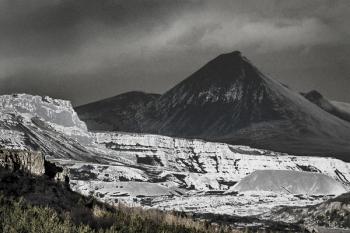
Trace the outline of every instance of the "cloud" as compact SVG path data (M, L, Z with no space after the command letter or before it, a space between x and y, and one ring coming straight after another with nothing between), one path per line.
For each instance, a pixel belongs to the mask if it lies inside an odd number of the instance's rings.
M240 47L244 48L252 46L256 47L261 52L268 52L276 50L286 50L294 47L295 48L323 44L336 43L339 39L337 35L329 28L318 20L313 18L306 18L308 19L296 20L287 20L282 24L268 20L255 22L243 22L245 23L231 21L212 33L203 38L203 43L214 44L225 48L236 47Z
M203 49L207 49L211 47L216 47L229 50L233 48L240 48L242 49L252 47L256 48L261 52L268 52L276 50L285 50L293 48L312 46L323 44L338 43L343 37L333 30L328 25L316 18L290 19L271 20L271 19L252 20L248 17L243 15L238 15L228 18L217 16L213 13L208 13L208 16L202 17L196 15L192 15L188 18L181 18L164 31L156 34L153 40L158 46L169 47L174 46L174 49L180 49L185 46L197 47L199 46Z
M191 73L202 64L220 53L235 50L241 50L259 64L276 74L277 78L286 76L283 64L277 64L272 68L260 58L265 55L271 57L284 56L291 51L316 55L315 48L324 54L329 54L328 48L333 47L346 53L350 46L350 31L347 23L349 19L350 0L317 0L313 1L295 0L291 1L271 0L254 1L246 0L222 0L218 1L200 0L146 0L123 1L119 0L26 0L0 0L0 87L0 92L13 91L28 91L28 87L39 94L43 93L71 99L77 103L81 103L132 89L133 83L137 87L145 86L147 91L162 92ZM325 63L315 58L314 61L307 61L312 68ZM304 76L319 76L318 72L306 70ZM340 65L331 61L327 65L331 71ZM343 80L350 78L346 75L350 68L343 68ZM321 85L328 82L319 78L312 78ZM296 63L288 72L299 69ZM83 82L92 84L79 89ZM146 86L150 79L155 85ZM346 97L342 94L342 99L350 100L350 96ZM98 90L93 85L102 85ZM58 85L65 88L51 88ZM289 59L288 64L294 63ZM6 89L5 85L12 86Z

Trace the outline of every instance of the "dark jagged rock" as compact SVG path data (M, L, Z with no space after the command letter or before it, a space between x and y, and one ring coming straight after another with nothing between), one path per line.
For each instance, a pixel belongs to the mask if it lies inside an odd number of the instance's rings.
M171 136L190 138L198 138L235 144L242 144L267 149L301 155L334 156L341 159L349 161L350 145L350 124L323 110L292 90L264 75L238 51L218 56L180 83L162 95L144 95L144 101L135 101L133 95L125 94L112 98L117 101L104 100L76 108L82 120L87 120L87 127L93 130L102 129L94 125L104 125L103 130L115 130L159 134ZM107 113L103 114L96 115L96 112ZM118 110L114 112L109 109Z
M69 173L68 169L53 162L45 160L44 162L45 174L48 177L57 181L64 182L65 184L69 184ZM69 185L68 186L69 188Z
M28 151L14 150L0 149L0 168L4 169L10 172L15 173L19 172L25 174L38 176L41 175L46 175L48 178L67 183L69 183L69 171L65 168L59 165L49 161L45 159L41 152L37 151Z

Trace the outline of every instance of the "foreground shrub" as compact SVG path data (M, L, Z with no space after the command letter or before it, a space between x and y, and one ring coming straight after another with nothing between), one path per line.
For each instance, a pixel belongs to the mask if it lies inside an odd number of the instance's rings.
M32 233L112 233L179 233L232 232L238 232L214 228L203 223L197 222L187 218L183 218L170 213L164 213L154 210L143 210L139 208L129 208L124 206L120 206L113 212L103 209L97 206L91 209L85 208L73 208L71 212L59 213L55 210L49 207L35 206L27 203L22 199L15 199L6 197L0 193L0 232L15 233L21 232Z

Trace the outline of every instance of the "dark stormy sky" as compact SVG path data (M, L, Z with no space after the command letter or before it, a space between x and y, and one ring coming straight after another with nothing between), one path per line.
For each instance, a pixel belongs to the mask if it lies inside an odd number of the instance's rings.
M214 1L186 0L50 0L0 0L0 93L24 92L50 96L72 100L75 105L84 103L132 90L139 90L162 93L195 71L205 63L219 54L239 50L266 74L281 81L299 91L317 89L329 98L341 101L350 101L350 0L344 0L221 0Z

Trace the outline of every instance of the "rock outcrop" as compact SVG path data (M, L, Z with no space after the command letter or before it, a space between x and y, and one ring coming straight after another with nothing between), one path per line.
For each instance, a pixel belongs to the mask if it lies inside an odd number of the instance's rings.
M51 179L58 181L65 182L69 182L69 171L65 168L56 163L45 160L45 159L41 152L37 151L30 151L12 150L0 149L0 168L4 169L8 172L21 172L25 174L41 176L44 175Z
M44 158L42 154L40 152L28 151L8 150L0 149L0 167L4 168L12 172L20 171L31 174L36 175L41 175L45 174Z

